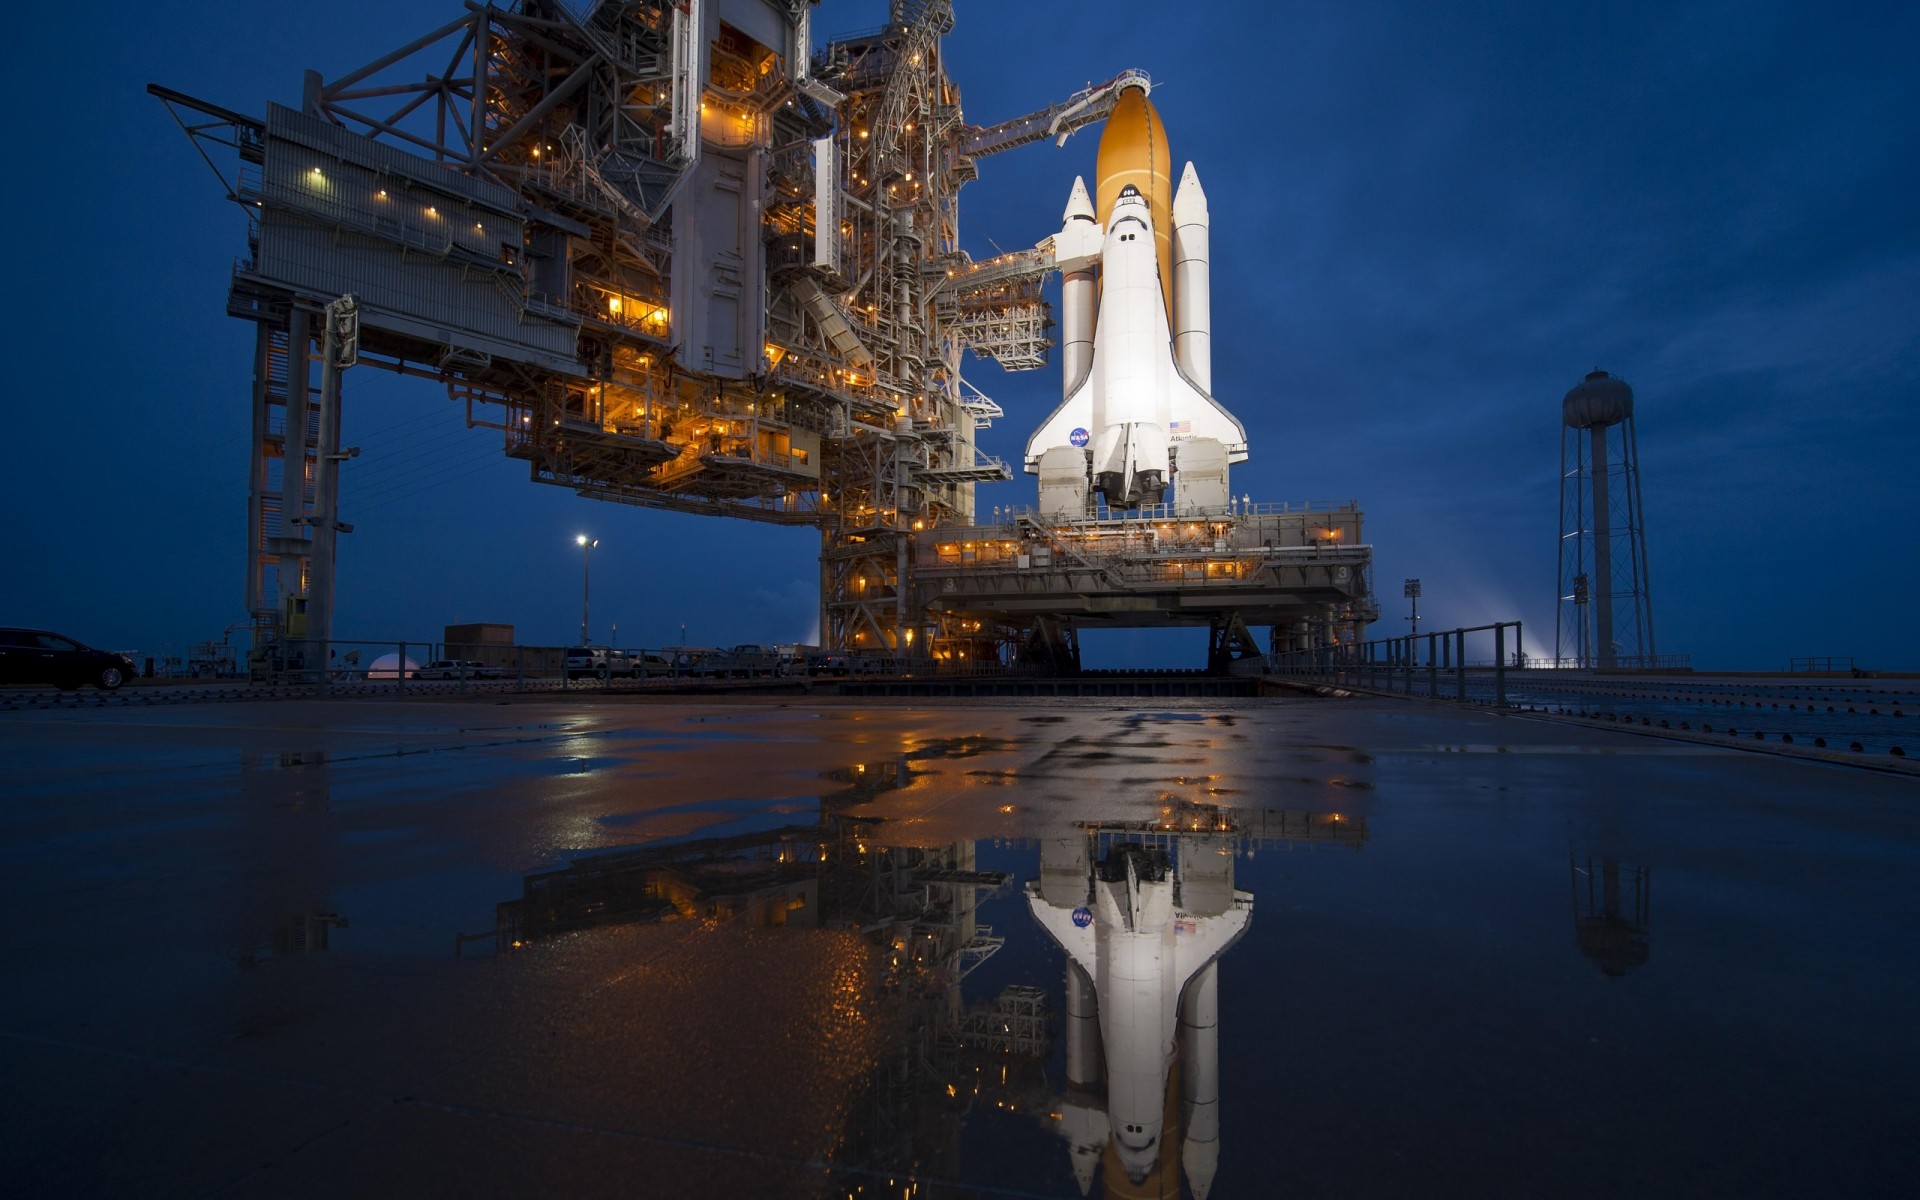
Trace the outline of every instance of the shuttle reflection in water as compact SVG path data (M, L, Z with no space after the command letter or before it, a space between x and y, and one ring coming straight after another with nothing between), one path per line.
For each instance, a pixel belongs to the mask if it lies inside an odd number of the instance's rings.
M1032 915L1066 954L1066 1095L1058 1103L1058 1132L1069 1145L1074 1176L1086 1195L1103 1158L1106 1196L1177 1196L1180 1172L1197 1200L1206 1200L1219 1162L1219 960L1245 933L1252 917L1253 895L1234 887L1235 858L1263 843L1334 839L1357 847L1365 838L1365 823L1331 814L1249 813L1192 805L1158 823L1085 824L1072 834L1047 838L1041 843L1040 876L1025 887ZM1177 1069L1180 1086L1177 1112L1171 1088Z
M913 773L896 760L832 771L815 821L763 831L598 854L524 878L522 895L498 905L495 930L461 939L492 939L501 950L520 949L546 937L597 926L680 919L735 925L859 933L872 949L875 986L858 1005L889 1024L888 1047L870 1066L863 1098L851 1102L829 1175L851 1195L876 1179L935 1181L963 1177L960 1130L984 1106L1028 1116L1069 1143L1074 1177L1083 1195L1103 1173L1107 1197L1178 1195L1181 1174L1199 1200L1209 1192L1219 1156L1218 959L1248 928L1253 896L1234 887L1235 858L1261 850L1330 842L1356 848L1366 840L1365 821L1329 813L1238 811L1185 801L1167 806L1157 822L1073 824L1039 839L997 843L1004 849L1038 849L1039 876L1025 887L1025 906L1066 952L1066 1090L1063 1096L1044 1076L1056 1025L1050 989L1014 982L990 998L963 996L965 980L1007 940L978 919L982 902L1011 893L1012 875L978 868L976 840L931 847L889 846L885 823L857 810L880 793L911 785Z

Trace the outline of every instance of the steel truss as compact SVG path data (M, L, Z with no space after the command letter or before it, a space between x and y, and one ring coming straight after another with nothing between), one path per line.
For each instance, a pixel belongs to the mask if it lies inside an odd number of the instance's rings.
M342 290L287 279L258 261L262 225L276 219L331 229L333 241L409 262L465 262L463 278L542 329L568 331L572 353L527 353L465 336L456 321L434 328L390 320L364 295L360 363L440 380L472 425L499 430L505 452L528 463L531 478L601 500L820 528L824 644L924 655L941 619L907 610L908 536L973 521L975 485L1012 477L1006 464L979 456L974 434L1001 411L960 379L967 348L1017 370L1044 365L1052 326L1040 287L1052 265L1050 244L975 264L959 246L958 189L978 176L977 158L1047 137L1060 139L1103 118L1132 72L1037 112L984 129L965 124L941 45L954 20L952 0L894 0L886 27L813 50L806 0L787 3L780 46L762 45L724 21L728 0L523 1L481 5L331 80L308 71L296 119L313 122L306 162L387 196L444 170L510 196L515 242L490 251L429 220L391 219L365 198L321 205L287 190L267 122L153 86L249 216L252 255L237 267L228 309L258 324L247 602L256 624L282 633L315 570L311 526L322 439L308 395L322 308ZM713 211L697 180L721 159L739 165L737 188L761 215L737 267L749 344L737 369L693 353L685 304L695 227ZM359 139L409 155L398 176L350 146ZM237 172L215 162L214 148L238 154Z

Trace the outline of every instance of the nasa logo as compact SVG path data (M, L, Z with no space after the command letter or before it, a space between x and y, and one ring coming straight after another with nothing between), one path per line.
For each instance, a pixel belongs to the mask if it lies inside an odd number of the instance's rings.
M1076 448L1084 448L1090 440L1089 432L1084 428L1074 428L1069 435L1069 442Z
M1093 921L1093 914L1089 908L1083 906L1075 909L1072 914L1072 919L1075 926L1081 928L1087 928Z

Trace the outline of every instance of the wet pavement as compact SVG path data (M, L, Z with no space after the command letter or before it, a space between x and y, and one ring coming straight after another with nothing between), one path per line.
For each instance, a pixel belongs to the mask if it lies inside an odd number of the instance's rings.
M0 714L0 881L7 907L0 1038L8 1111L0 1142L13 1194L110 1196L573 1195L815 1196L1908 1195L1918 1190L1920 782L1905 778L1542 720L1387 700L1194 701L1147 709L1094 702L893 704L766 700L698 704L539 697L244 703Z

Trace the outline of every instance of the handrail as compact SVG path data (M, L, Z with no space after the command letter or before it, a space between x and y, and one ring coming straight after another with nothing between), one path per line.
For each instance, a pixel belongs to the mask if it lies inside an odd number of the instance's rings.
M1531 666L1522 648L1522 622L1510 621L1276 653L1257 659L1257 668L1269 674L1469 703L1469 674L1477 672L1491 677L1493 706L1506 707L1507 672ZM1467 635L1491 633L1493 657L1480 663L1467 660ZM1453 685L1451 697L1441 695L1441 675L1449 676ZM1509 655L1507 636L1512 630L1512 651Z

